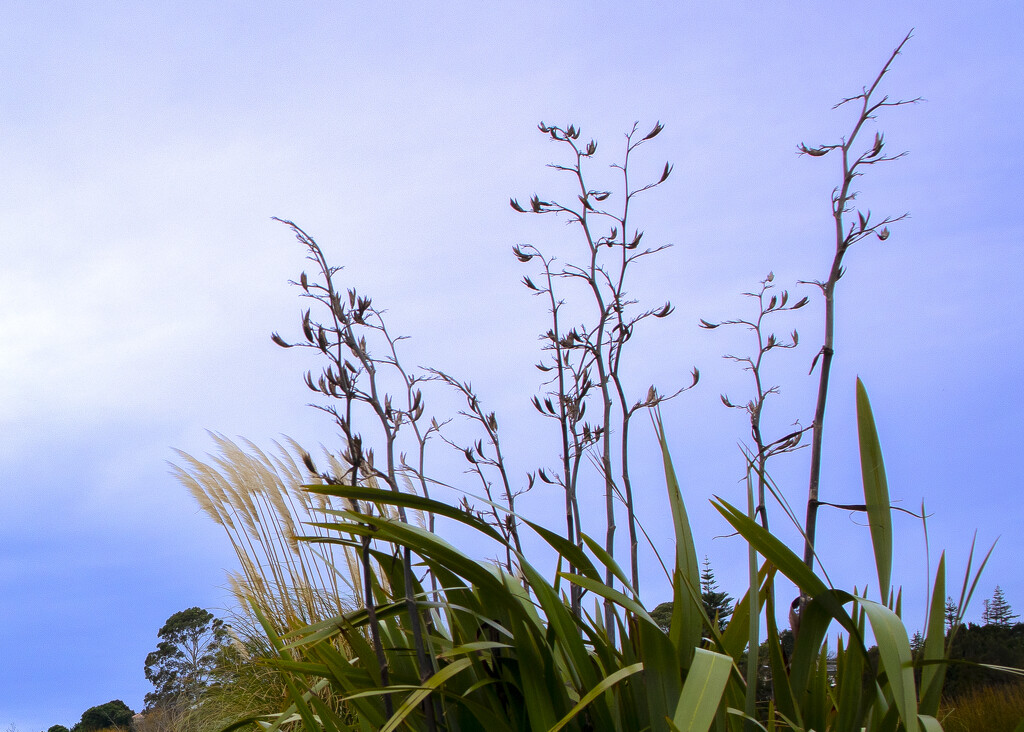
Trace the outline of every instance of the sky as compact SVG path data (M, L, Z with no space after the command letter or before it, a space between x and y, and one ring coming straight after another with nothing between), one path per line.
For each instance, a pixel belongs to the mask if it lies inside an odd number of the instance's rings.
M138 711L147 690L143 663L168 616L195 604L219 612L231 605L225 577L236 563L227 541L168 472L176 448L201 456L214 449L208 430L268 446L283 433L311 449L340 446L335 427L310 402L301 374L316 362L271 344L270 332L298 338L301 303L289 282L305 267L302 249L274 216L294 220L317 239L351 285L386 309L409 365L436 366L470 382L501 421L507 454L517 476L557 460L549 430L529 403L541 391L537 335L548 328L544 306L523 287L511 246L529 242L568 260L580 238L553 218L518 215L508 198L572 196L565 179L546 166L563 154L536 129L538 122L577 126L600 144L593 175L608 180L630 127L666 126L634 159L640 178L675 164L668 183L640 198L634 213L649 242L673 245L638 269L633 291L655 305L669 298L677 310L639 336L628 371L639 396L653 382L665 393L699 367L701 384L664 407L668 436L698 544L725 591L742 592L745 551L707 501L714 495L742 503L744 417L721 406L718 394L749 398L749 376L721 356L749 348L749 335L737 329L700 330L697 322L750 315L745 297L771 270L778 286L812 301L779 328L800 330L801 347L774 355L767 375L781 390L765 418L775 431L811 419L816 378L807 374L822 337L822 303L808 282L825 277L833 253L829 196L838 179L838 160L797 155L797 144L837 142L854 121L851 109L831 107L869 83L906 32L915 31L882 87L894 99L924 99L878 116L890 150L910 154L859 179L860 203L878 216L908 214L884 244L870 239L851 249L838 293L837 335L822 481L826 501L858 503L860 484L853 403L858 374L870 392L894 501L912 512L926 504L932 572L943 549L957 588L975 530L980 554L999 539L967 618L976 619L998 583L1013 608L1024 609L1018 451L1024 439L1021 197L1024 9L1011 3L859 3L840 12L818 3L480 3L52 2L7 2L0 30L0 343L0 724L28 732L75 723L86 708L119 698ZM823 561L836 587L875 585L868 533L858 516L832 510L819 519ZM921 521L898 515L894 580L905 587L906 625L919 629L928 576ZM640 419L635 430L642 520L657 545L671 547L653 431ZM775 476L795 506L806 493L807 451L778 460ZM651 607L671 595L646 553L641 597ZM524 499L523 511L546 519L552 495L538 489Z

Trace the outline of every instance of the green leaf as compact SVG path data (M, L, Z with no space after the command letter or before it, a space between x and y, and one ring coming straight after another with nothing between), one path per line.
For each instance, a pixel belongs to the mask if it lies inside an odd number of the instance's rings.
M945 553L940 558L933 588L925 641L922 658L925 662L945 660L945 600L946 596L945 583ZM924 714L937 715L946 669L945 663L929 664L922 668L920 709Z
M775 617L774 601L767 615L766 625L767 629L767 639L774 695L774 701L778 706L779 713L796 721L798 727L803 727L802 717L792 690L789 674L783 654Z
M586 707L606 691L622 680L643 670L643 663L636 663L613 672L586 694L580 700L567 715L560 720L557 724L550 728L548 732L558 732Z
M715 717L732 668L732 659L728 656L697 648L689 671L672 721L676 728L690 732L707 732Z
M636 591L632 588L630 580L611 554L604 549L600 544L588 535L584 533L581 537L584 542L602 564L620 581L625 589L634 597L636 597Z
M748 585L750 589L748 593L749 620L748 641L749 657L746 670L746 680L745 713L752 718L756 712L757 680L759 662L757 658L760 645L759 640L759 627L760 599L757 591L759 572L757 551L753 545L748 544ZM755 521L755 503L750 470L748 469L747 480L748 517L751 521Z
M553 658L549 648L527 623L518 619L514 622L513 631L515 650L521 672L518 676L522 686L523 701L529 716L530 727L534 729L550 728L556 724L560 716L557 709L567 702L566 689L554 675Z
M859 637L857 628L842 606L847 601L845 593L829 590L822 580L780 540L747 516L745 512L740 511L717 496L711 503L726 519L746 541L754 545L759 553L774 565L797 586L800 591L819 602L823 608L847 630Z
M667 443L665 429L659 417L655 417L655 425L662 453L666 484L675 532L676 546L675 574L682 576L694 588L701 586L696 551L687 515ZM675 601L672 634L682 667L688 667L690 660L690 651L700 643L702 628L704 624L702 613L691 603L677 602L684 596L676 578L674 592ZM676 612L679 620L677 625Z
M547 620L549 634L564 654L570 681L577 688L588 688L597 682L598 678L593 664L581 637L578 622L553 589L524 558L520 556L520 565L524 575L527 579Z
M443 516L467 525L481 532L498 542L504 543L503 539L495 529L482 520L458 507L414 494L361 486L310 484L302 487L312 493L337 496L354 500L363 500L381 504L405 507Z
M565 572L559 572L560 576L581 587L605 599L610 600L628 610L638 617L657 628L657 624L650 616L642 605L621 592L607 586L604 582Z
M874 634L879 651L880 662L885 673L892 693L893 701L906 728L912 730L917 717L917 701L910 646L904 626L896 614L883 605L863 598L856 600L865 611Z
M380 732L393 732L412 711L431 693L456 674L473 666L471 659L461 659L444 667L424 682L422 686L409 694Z
M856 396L861 464L865 501L879 582L880 597L884 603L889 594L892 560L892 530L890 500L882 454L868 395L862 381L858 378L856 382Z
M862 728L861 711L862 692L863 688L864 656L855 645L844 650L841 637L837 651L838 697L837 703L838 713L834 732L857 732Z
M673 713L677 705L683 685L676 650L670 640L660 628L647 623L637 622L631 638L632 645L639 646L640 657L644 666L641 697L638 701L642 704L646 696L646 706L650 716L650 729L654 732L667 732L667 720Z
M594 579L600 579L601 575L587 556L579 547L558 534L523 518L523 522L537 533L575 568L579 573Z

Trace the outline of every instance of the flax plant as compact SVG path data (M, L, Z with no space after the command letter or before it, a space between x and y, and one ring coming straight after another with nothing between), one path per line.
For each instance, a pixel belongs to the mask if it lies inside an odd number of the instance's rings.
M748 547L748 585L724 630L704 611L696 549L659 408L666 398L652 386L642 400L627 399L622 371L625 346L642 320L667 317L672 305L643 310L626 289L631 264L666 247L641 248L642 232L631 230L631 201L668 180L670 164L654 182L636 188L629 180L630 155L663 130L659 122L646 136L627 133L619 209L611 210L612 193L587 183L597 143L581 144L579 129L540 125L541 132L569 152L569 163L552 165L579 186L578 206L532 198L528 207L510 201L516 211L566 216L586 244L579 259L562 261L532 245L514 247L518 260L541 266L524 284L547 301L552 326L542 337L548 393L533 400L538 410L559 423L560 470L537 470L536 479L559 487L565 494L565 534L513 513L515 495L499 445L497 421L467 384L436 370L414 375L399 365L396 343L371 299L335 288L336 272L311 236L287 221L318 270L296 283L324 317L303 313L303 343L272 336L279 345L308 347L328 361L320 376L305 378L341 430L345 452L322 471L303 453L311 505L324 506L292 540L324 551L340 547L355 559L364 605L343 609L330 619L283 628L256 602L250 603L272 649L267 661L282 673L289 705L280 715L251 714L226 729L344 731L503 732L583 730L865 732L935 732L948 646L945 633L946 557L932 577L922 646L915 658L901 615L902 596L892 594L893 513L881 447L867 390L858 378L855 397L864 504L848 507L865 512L882 601L868 599L866 591L839 589L769 530L764 491L772 490L766 460L796 447L800 431L769 442L763 437L760 419L767 396L776 392L761 380L764 355L797 344L766 334L765 317L804 306L772 293L772 276L761 282L758 318L725 322L749 327L759 339L754 356L731 357L755 374L755 396L746 406L757 454L749 455L747 506L737 507L717 497L712 504ZM662 562L674 593L667 631L657 624L640 600L635 513L628 458L630 420L639 410L651 412L665 476L665 496L674 531L674 557ZM866 166L888 160L880 133L869 151L851 159L850 150L863 126L882 107L905 104L875 97L878 85L905 42L904 38L871 87L841 104L862 101L860 120L842 144L800 150L815 157L841 150L845 182L832 194L838 250L828 279L815 283L826 297L826 335L812 449L820 451L832 342L833 297L846 249L867 236L888 237L889 217L876 224L855 207L851 184ZM462 450L491 499L483 512L428 496L423 451L444 423L426 421L419 383L441 379L467 399L465 414L487 437ZM791 651L783 645L771 601L775 575L786 576L800 591L799 625L794 624ZM477 559L428 528L409 521L413 511L454 522L475 535L474 554L494 546L504 562ZM584 460L593 458L604 490L604 522L589 534L579 518ZM766 706L757 705L759 629L763 613L773 690ZM625 505L630 535L630 566L625 570L615 558L616 500ZM557 557L554 571L541 572L526 555L519 531L529 532ZM267 530L253 515L228 532L243 547ZM592 318L580 324L569 320L578 284ZM959 608L965 607L978 581L967 564ZM415 462L399 457L404 443L420 451ZM214 492L232 481L204 473ZM813 520L808 517L806 545L813 554ZM329 692L345 703L343 712L324 697ZM582 607L583 592L594 597L593 609ZM807 507L821 506L815 487Z
M300 540L355 545L369 532L381 546L377 568L394 590L381 594L374 621L368 607L282 634L265 625L275 652L269 661L286 676L290 704L280 716L247 716L229 730L260 723L269 732L292 725L307 732L365 729L544 731L607 729L704 732L710 729L737 732L747 729L834 732L936 732L944 655L945 557L941 558L934 578L918 682L901 610L828 585L754 518L753 503L745 512L718 498L713 504L762 561L724 631L703 609L695 547L661 421L656 426L664 464L667 497L675 529L674 600L667 633L632 596L627 575L597 541L584 533L582 549L558 534L526 519L522 522L577 572L557 571L551 580L516 552L521 577L513 577L494 564L474 559L438 536L398 519L398 507L434 512L478 533L480 540L508 545L508 538L474 514L416 495L371 487L313 484L310 491L377 508L373 511L341 511L319 526L325 533ZM785 656L772 613L766 613L773 696L766 708L753 706L757 675L739 672L757 657L747 631L765 609L769 587L776 572L786 575L809 599L791 653ZM405 552L383 549L388 544L407 548L441 580L427 629L437 668L426 680L419 677L403 588ZM867 391L858 382L857 397L865 501L878 507L873 520L889 512L883 467ZM564 597L564 583L575 584L613 604L614 639L599 608L576 617ZM365 627L377 622L391 673L382 683ZM340 715L320 698L327 687L345 699L349 716ZM891 562L891 545L870 541L879 569ZM826 639L834 623L843 631L832 656ZM626 593L603 581L604 569L610 569ZM877 664L866 642L869 628L877 644ZM411 590L419 598L429 594L418 582Z
M757 502L755 512L764 528L769 529L766 496L770 486L767 470L768 461L774 456L793 451L799 447L804 430L797 429L777 438L766 440L762 430L762 417L765 404L769 396L779 394L779 385L768 385L763 371L764 359L773 349L795 349L799 342L798 332L794 329L787 338L777 336L767 328L767 318L803 308L809 300L805 297L791 304L788 291L774 292L774 273L770 272L760 283L760 288L753 292L744 292L743 296L756 300L758 312L751 320L739 318L716 322L700 319L701 328L712 330L722 326L742 326L754 335L756 346L752 354L741 356L727 354L723 358L734 361L751 374L754 384L754 395L746 403L734 404L725 393L719 396L726 407L743 411L748 417L753 447L747 461L757 480ZM785 498L777 494L776 498L785 505Z
M626 135L622 161L611 165L622 176L617 199L611 191L593 187L588 166L597 154L597 141L580 142L580 130L572 124L565 128L540 123L539 130L567 151L568 163L553 163L548 167L569 174L578 193L574 203L543 200L534 194L527 208L511 198L511 207L520 213L553 214L567 218L581 235L580 253L561 262L530 244L513 247L516 258L525 264L537 259L542 266L536 280L524 276L525 287L547 299L552 327L540 337L551 357L538 364L540 371L552 374L549 393L533 402L540 413L559 422L561 446L561 471L537 471L541 481L559 486L565 495L567 537L581 547L582 531L579 513L581 460L592 447L604 494L604 550L615 556L616 502L621 501L626 508L631 586L639 592L639 542L633 489L629 465L629 426L637 411L658 405L666 399L652 386L639 400L626 395L623 369L626 346L643 320L667 317L673 310L671 303L644 310L628 291L629 273L638 261L666 249L667 245L642 247L643 232L635 228L631 208L637 197L665 183L673 168L667 162L658 178L638 187L631 180L631 158L638 148L658 136L664 127L659 123L641 137L636 123ZM560 312L566 304L562 286L579 285L589 301L576 307L593 308L591 320L568 325ZM584 421L588 403L598 402L593 422ZM606 624L613 630L611 603L606 603ZM574 612L579 612L579 591L572 597ZM700 377L696 368L692 374L692 387ZM615 579L609 569L605 578L610 585Z
M426 441L441 427L435 420L425 424L423 396L418 384L426 377L410 373L399 359L397 345L402 338L389 332L383 312L373 306L371 298L359 295L352 287L343 294L335 282L341 268L330 265L316 241L291 221L281 221L290 229L316 267L312 280L304 271L295 283L318 310L306 309L301 323L305 341L289 342L274 332L272 340L283 348L299 347L314 350L327 364L316 379L308 371L305 378L308 388L329 401L312 405L332 416L343 437L345 449L342 456L347 468L343 473L320 473L324 481L355 485L378 481L396 494L417 482L424 495L429 495L427 479L423 471ZM391 674L376 616L377 596L375 562L379 562L371 533L364 533L359 542L365 608L370 615L369 629L380 682L387 686ZM413 651L422 681L435 670L414 591L415 582L411 547L398 548L405 556L394 558L403 568L402 582ZM411 431L418 456L418 467L410 466L402 454L400 439ZM367 512L376 510L372 504L353 503L352 511L369 519ZM409 521L403 504L396 505L401 522ZM431 702L426 714L433 730L434 713ZM388 388L397 382L400 387L397 398ZM375 445L383 450L383 461L375 455ZM364 435L360 428L371 428L372 434ZM316 472L311 459L306 466ZM385 707L390 707L390 699L385 697Z
M826 279L809 282L820 289L825 303L823 344L811 367L811 372L820 360L819 383L813 420L807 505L803 530L805 535L804 560L809 567L814 565L817 515L820 504L819 491L825 413L831 367L835 349L835 289L844 272L844 256L854 244L872 236L883 242L890 236L889 225L906 218L907 214L885 217L872 223L870 210L860 208L856 204L858 193L852 186L871 166L901 158L907 153L886 154L884 133L876 131L872 142L859 154L855 152L860 135L882 109L916 103L920 98L893 101L886 95L879 96L879 86L903 48L912 36L912 32L907 34L892 53L873 82L858 94L841 100L833 109L851 105L860 106L852 130L838 142L814 147L801 143L798 148L801 154L816 157L823 157L835 152L841 159L841 182L833 190L831 198L834 227L834 257Z

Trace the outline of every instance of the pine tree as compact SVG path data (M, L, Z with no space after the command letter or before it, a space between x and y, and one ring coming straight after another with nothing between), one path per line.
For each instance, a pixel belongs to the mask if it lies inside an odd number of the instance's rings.
M954 628L954 626L959 625L959 607L952 597L948 596L945 605L945 624L947 633L951 632Z
M997 585L994 592L992 599L984 602L984 611L982 617L982 621L983 625L996 625L1005 627L1009 627L1014 619L1020 616L1013 613L1011 607L1007 601L1001 587Z
M717 623L719 631L724 631L733 612L733 598L725 592L719 590L708 558L706 555L703 562L703 570L701 574L701 587L703 604L708 617Z

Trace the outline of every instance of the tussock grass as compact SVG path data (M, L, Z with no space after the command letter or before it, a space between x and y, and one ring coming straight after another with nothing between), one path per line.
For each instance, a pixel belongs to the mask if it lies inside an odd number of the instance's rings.
M273 619L283 628L316 623L357 609L363 596L362 579L356 553L346 545L305 541L301 538L326 536L320 525L353 508L349 500L304 491L303 485L322 484L324 479L308 470L303 463L304 450L292 439L274 443L276 451L269 454L247 440L241 446L221 434L210 433L219 453L202 460L179 450L180 464L172 464L172 473L186 486L206 514L224 529L239 560L241 572L229 574L229 585L241 608L259 607L264 617ZM329 474L342 476L349 469L336 456L324 451Z
M1024 719L1024 683L1017 683L981 687L944 703L942 713L944 714L943 725L946 732L1013 732Z

